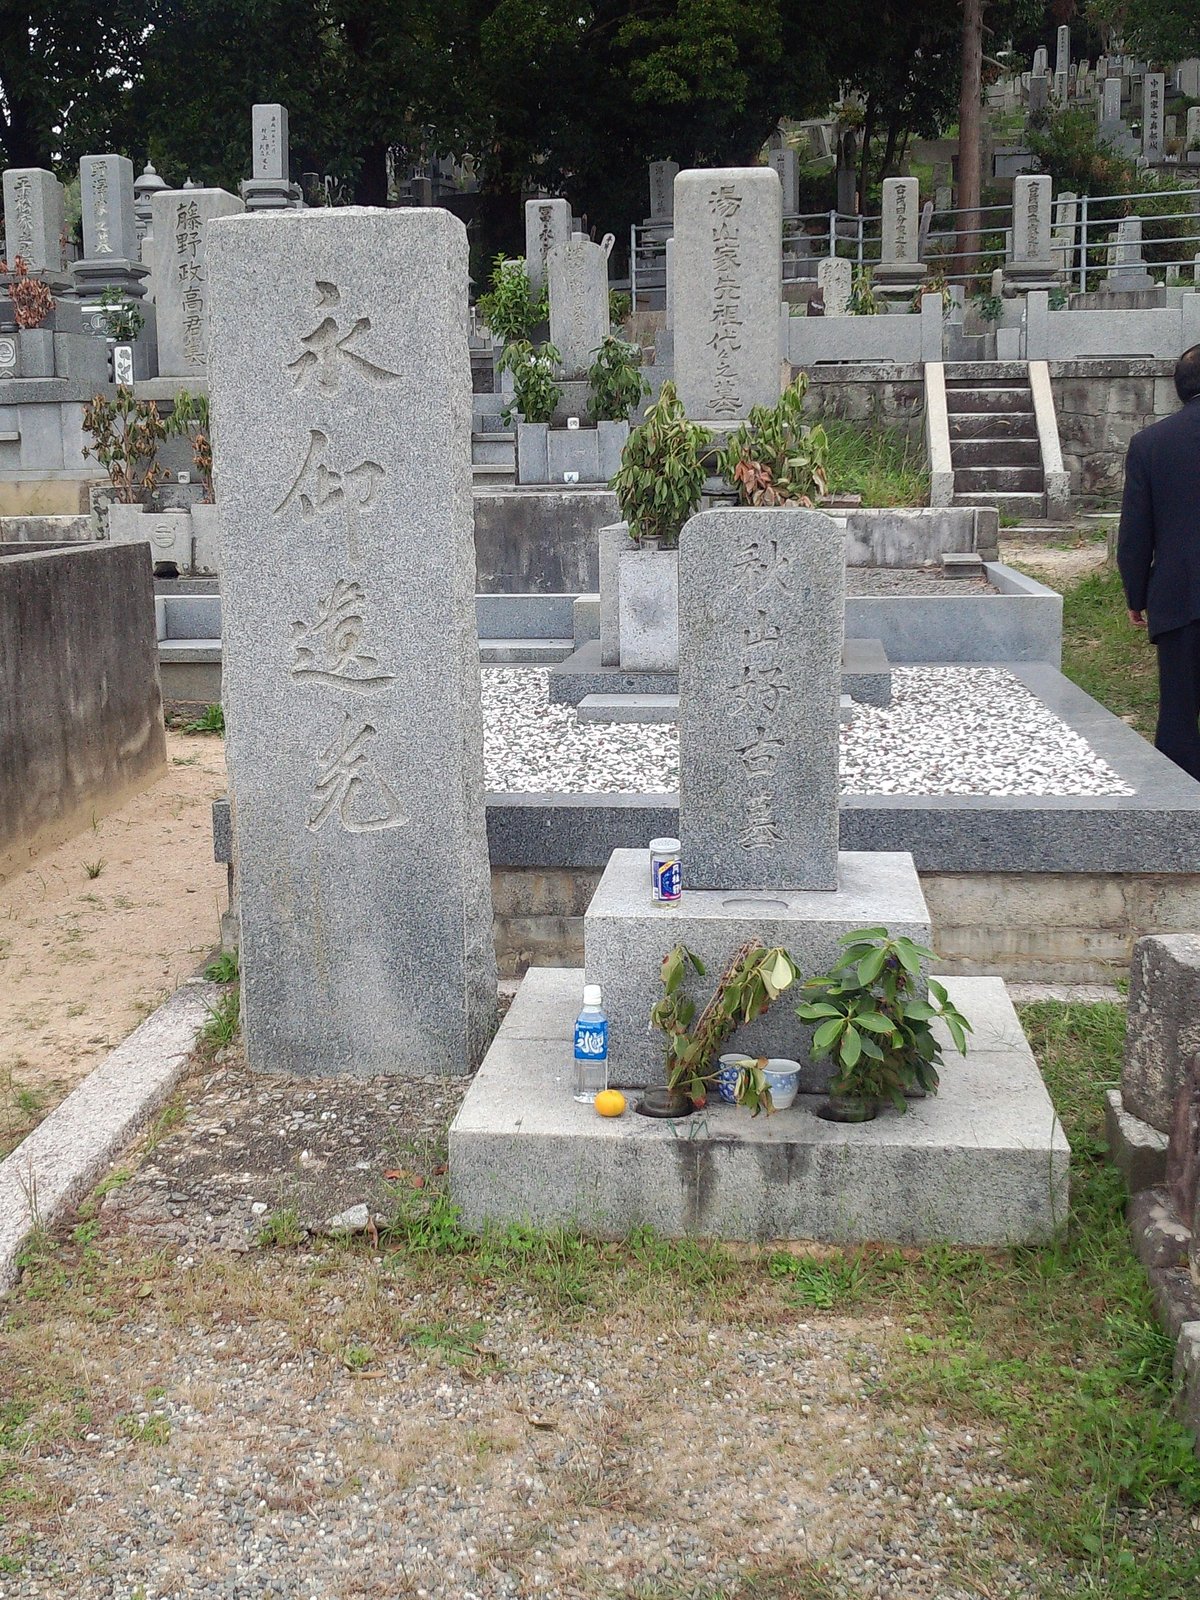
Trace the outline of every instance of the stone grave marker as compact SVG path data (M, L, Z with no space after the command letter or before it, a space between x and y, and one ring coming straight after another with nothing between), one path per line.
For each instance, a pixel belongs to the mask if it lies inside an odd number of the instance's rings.
M565 243L552 247L547 258L547 273L550 296L550 342L559 350L563 377L570 382L586 377L597 348L609 330L608 257L603 247L581 235L575 235Z
M300 190L290 180L289 118L287 108L278 102L252 105L252 177L241 186L247 210L270 210L291 208L300 204Z
M209 304L207 260L207 228L216 219L243 211L242 201L226 191L214 188L194 188L156 193L152 201L152 226L154 242L154 288L157 308L159 371L163 377L203 377L207 371Z
M1100 104L1100 118L1102 127L1107 131L1116 132L1121 122L1122 98L1122 80L1118 77L1106 77L1103 82Z
M1161 160L1164 152L1165 130L1165 74L1147 72L1143 81L1143 113L1142 152L1146 159L1152 162Z
M10 264L18 254L27 262L31 271L38 275L63 273L64 267L64 200L62 187L51 171L38 168L21 169L11 168L3 172L3 194L6 247Z
M844 540L828 516L803 509L770 512L749 508L710 512L690 519L680 540L679 611L687 637L679 652L680 822L687 884L699 889L834 889L837 884L839 793L838 753L845 572Z
M1044 46L1039 46L1035 49L1032 61L1032 75L1035 77L1048 75L1049 67L1048 49Z
M1200 58L1192 57L1178 63L1176 71L1176 81L1179 92L1189 99L1200 100Z
M1194 105L1188 108L1186 123L1185 144L1188 150L1200 150L1200 105Z
M1050 96L1050 81L1047 76L1036 75L1031 77L1028 98L1028 112L1031 117L1037 117L1043 114L1048 108Z
M144 281L149 269L141 264L141 246L134 207L134 174L132 162L122 155L86 155L80 161L80 184L82 215L83 257L71 268L78 295L85 303L98 301L107 290L113 289L130 298L141 298L146 293Z
M1142 218L1131 215L1119 221L1111 251L1111 265L1101 287L1108 293L1134 292L1155 288L1155 281L1147 269L1142 250Z
M526 270L533 292L538 293L546 282L546 264L550 252L554 247L569 243L572 233L571 209L568 200L555 198L545 198L527 201L525 206Z
M775 404L780 394L780 321L782 260L782 193L777 172L767 167L688 170L676 178L673 314L675 373L679 395L690 418L731 425L745 418L754 404Z
M256 1069L311 1074L465 1073L479 1061L494 1025L496 989L484 806L479 664L474 612L467 231L443 209L324 208L212 220L209 243L212 343L210 387L221 510L224 690L241 890L242 1010L248 1059Z
M680 169L678 163L667 159L649 163L649 173L650 223L669 223L673 221L674 211L674 184Z
M770 150L768 163L778 174L781 182L783 211L785 216L796 216L799 211L799 181L798 160L796 151L787 144Z
M817 266L817 281L823 297L826 317L847 315L853 287L852 263L848 259L837 257L824 257L819 260Z
M909 296L926 275L920 255L920 212L919 181L915 178L888 178L883 183L881 257L874 273L874 282L885 290L892 289L902 297Z

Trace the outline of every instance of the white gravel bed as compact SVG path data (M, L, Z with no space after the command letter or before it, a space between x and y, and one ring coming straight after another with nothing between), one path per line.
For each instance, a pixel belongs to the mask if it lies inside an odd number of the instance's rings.
M840 775L843 794L1047 796L1129 795L1135 792L1089 746L1010 673L1000 668L950 667L893 667L893 703L887 709L856 704L852 723L840 731ZM674 724L625 725L579 722L573 707L548 703L548 671L536 668L485 668L482 672L486 785L490 791L516 793L671 793L678 788L678 736Z

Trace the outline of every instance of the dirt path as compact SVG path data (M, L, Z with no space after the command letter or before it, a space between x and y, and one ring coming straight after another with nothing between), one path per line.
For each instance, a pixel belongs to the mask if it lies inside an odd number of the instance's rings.
M1 1156L189 973L219 940L219 918L226 905L225 870L212 859L210 802L225 788L224 751L220 738L167 732L168 765L162 779L121 808L34 861L26 870L0 885L0 1152Z
M1103 541L1091 541L1063 548L1005 539L1001 534L1001 559L1031 573L1039 580L1061 591L1082 577L1103 567L1106 559L1106 548Z

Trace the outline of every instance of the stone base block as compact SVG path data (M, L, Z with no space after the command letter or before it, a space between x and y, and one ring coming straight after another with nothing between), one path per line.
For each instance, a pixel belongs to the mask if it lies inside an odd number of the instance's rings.
M1120 1090L1107 1091L1105 1098L1106 1135L1111 1159L1125 1177L1128 1190L1133 1194L1165 1183L1168 1136L1135 1116L1124 1107Z
M892 703L892 681L889 661L881 640L865 639L844 639L842 659L842 693L859 703L885 707Z
M659 975L662 958L675 944L683 943L705 962L706 977L697 980L696 993L706 999L728 959L750 937L787 948L804 975L826 971L840 954L839 939L847 933L877 924L922 943L929 941L930 919L913 861L909 854L841 852L838 858L838 888L834 891L725 891L688 889L686 854L683 861L683 898L672 906L651 901L648 850L614 850L585 916L585 964L588 983L601 983L609 1021L610 1075L621 1086L640 1086L661 1081L663 1069L662 1035L648 1031L650 1010L661 994ZM801 1089L823 1092L829 1077L828 1064L814 1065L808 1059L811 1031L795 1018L794 1003L784 998L762 1019L734 1033L729 1048L760 1055L794 1058L802 1063Z
M451 1196L471 1229L525 1222L541 1227L576 1226L597 1236L618 1238L644 1224L669 1235L748 1240L791 1239L997 1246L1044 1241L1066 1220L1069 1148L1001 979L945 979L954 1002L980 1022L968 1057L948 1056L940 1094L911 1103L905 1116L888 1109L871 1123L848 1127L819 1119L811 1096L768 1118L719 1104L680 1122L653 1121L632 1112L608 1121L571 1098L571 1033L584 976L577 970L533 968L528 974L449 1131Z
M678 695L664 694L599 694L586 696L575 709L579 722L637 723L641 724L678 723Z

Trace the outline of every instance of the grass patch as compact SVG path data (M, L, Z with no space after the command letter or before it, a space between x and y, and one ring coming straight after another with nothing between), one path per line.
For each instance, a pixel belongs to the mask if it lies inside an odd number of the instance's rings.
M834 417L821 417L829 442L828 474L831 493L862 494L864 505L878 507L923 505L928 503L929 477L921 453L901 430L880 425L865 427Z
M1128 622L1125 598L1117 571L1107 568L1090 573L1063 591L1063 673L1149 740L1154 736L1158 702L1156 654L1143 631L1134 629Z
M182 723L182 732L189 735L212 734L224 735L225 731L225 722L223 708L221 704L211 704L198 716Z
M205 968L204 976L208 981L220 984L229 984L237 981L239 977L239 955L237 950L223 952Z
M211 1056L235 1042L240 1030L240 989L234 984L225 989L213 1005L206 1005L208 1019L197 1034L197 1048L203 1056Z

